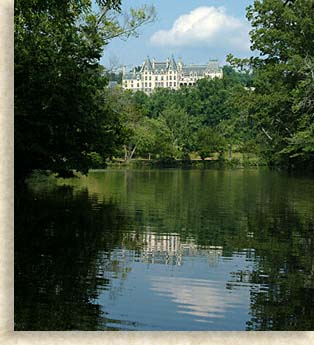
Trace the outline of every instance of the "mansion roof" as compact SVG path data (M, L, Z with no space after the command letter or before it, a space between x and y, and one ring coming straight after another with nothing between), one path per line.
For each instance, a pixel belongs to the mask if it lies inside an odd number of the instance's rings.
M162 74L167 73L171 71L182 73L182 75L188 75L203 76L207 74L215 73L219 73L221 70L219 66L218 60L210 60L207 64L201 65L193 65L195 64L185 65L180 59L177 63L172 55L171 59L167 59L166 61L160 62L155 61L154 58L152 61L149 57L145 60L140 68L135 68L131 71L124 74L124 80L141 79L142 73L149 72L153 74Z

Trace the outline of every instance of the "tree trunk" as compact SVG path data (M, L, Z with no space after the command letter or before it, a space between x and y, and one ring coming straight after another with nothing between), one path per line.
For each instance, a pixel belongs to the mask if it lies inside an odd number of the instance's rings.
M126 145L124 145L124 153L125 155L124 160L127 161L128 159L128 157Z
M131 160L133 156L136 149L136 144L131 152L130 157L129 155L129 160Z

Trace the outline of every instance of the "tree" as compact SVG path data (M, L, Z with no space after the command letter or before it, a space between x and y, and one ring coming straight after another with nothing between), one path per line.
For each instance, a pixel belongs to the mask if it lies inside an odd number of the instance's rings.
M255 77L254 84L255 90L251 95L247 108L249 117L254 124L254 130L257 142L260 146L269 163L293 165L299 165L301 155L303 165L313 164L313 148L310 138L312 132L311 127L313 117L307 101L314 98L309 95L313 80L311 76L311 68L306 68L309 62L313 60L314 54L313 36L314 32L314 0L283 1L279 0L265 0L263 1L254 1L253 5L248 7L247 16L253 27L251 34L252 49L259 52L260 56L240 61L229 56L229 61L240 67L247 63L253 68Z
M190 151L194 148L195 144L195 134L200 125L199 121L195 118L187 114L184 110L174 104L165 108L161 114L160 118L164 120L171 134L171 142L176 152L177 150L176 158L187 158Z
M136 34L136 29L141 25L152 20L154 16L153 9L144 8L132 11L123 24L119 24L120 0L98 1L99 12L95 11L90 0L47 1L31 0L32 1L19 0L15 1L15 173L16 179L23 179L35 169L48 169L67 176L69 169L76 169L86 173L90 162L90 154L94 152L104 159L114 153L123 138L121 118L104 99L104 90L107 83L104 69L99 63L103 48L114 37L128 37L132 34Z
M224 137L220 135L214 130L212 128L206 127L200 129L197 134L197 150L202 160L206 160L204 159L210 157L215 153L219 153L220 157L224 151L226 147L226 143Z
M153 154L155 158L162 158L162 159L174 157L177 153L176 148L172 143L172 133L168 126L164 118L160 117L156 119L145 118L141 126L137 130L135 134L135 140L137 147L137 151L139 155L143 156L148 155L149 159Z

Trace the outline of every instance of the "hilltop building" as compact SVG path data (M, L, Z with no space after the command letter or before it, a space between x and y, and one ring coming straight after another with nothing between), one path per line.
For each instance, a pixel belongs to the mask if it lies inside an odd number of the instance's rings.
M173 57L163 62L158 62L153 59L147 58L140 67L134 68L131 72L126 72L125 66L123 69L122 82L122 88L135 91L143 91L149 95L156 88L168 88L176 90L183 86L194 86L198 79L207 78L222 78L223 75L222 68L220 68L217 60L210 60L206 65L184 65L181 59L177 62L175 60Z

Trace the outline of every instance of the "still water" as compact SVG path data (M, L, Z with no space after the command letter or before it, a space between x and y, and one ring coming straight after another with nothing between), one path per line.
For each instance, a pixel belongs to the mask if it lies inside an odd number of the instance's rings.
M15 330L219 330L314 330L314 179L288 176L282 173L258 170L151 170L110 169L91 172L88 177L60 180L49 177L33 177L25 190L16 192L15 211Z

